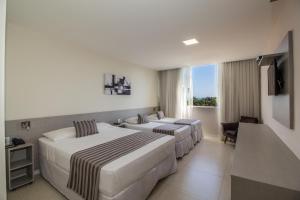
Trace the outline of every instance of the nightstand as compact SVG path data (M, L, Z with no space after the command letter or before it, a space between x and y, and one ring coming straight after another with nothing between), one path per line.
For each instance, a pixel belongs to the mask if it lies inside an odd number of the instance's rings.
M33 145L29 143L25 144L24 144L13 147L10 147L6 148L6 160L7 182L7 186L8 190L13 190L17 188L33 182L34 179L33 174L34 167L33 164Z

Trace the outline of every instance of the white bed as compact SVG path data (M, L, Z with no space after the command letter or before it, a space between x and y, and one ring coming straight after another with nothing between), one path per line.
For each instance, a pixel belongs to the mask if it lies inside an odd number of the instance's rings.
M201 140L203 136L202 125L201 121L200 120L196 120L198 121L193 122L191 126L191 132L193 135L194 140L194 144L195 144ZM149 121L158 123L171 124L176 124L174 123L180 119L175 118L171 118L165 117L162 119L158 119L157 115L155 114L153 114L148 116Z
M176 157L179 158L183 157L183 156L191 151L192 148L193 150L194 144L191 135L191 130L190 126L184 126L184 127L177 129L174 134L175 138L175 145ZM139 130L145 132L152 132L154 128L155 128L162 125L163 124L155 122L143 123L145 124L130 123L126 122L128 123L125 123L125 126L130 129Z
M146 199L158 180L175 172L177 166L174 148L175 144L175 139L171 136L166 136L148 144L141 148L109 163L101 169L99 191L99 200L137 200ZM80 196L66 187L69 175L71 155L76 152L93 146L113 140L120 137L138 132L138 131L122 128L115 127L105 123L97 123L99 134L78 138L68 138L56 141L53 141L45 137L39 138L39 147L40 167L42 176L52 184L57 189L69 199L74 200L83 200Z

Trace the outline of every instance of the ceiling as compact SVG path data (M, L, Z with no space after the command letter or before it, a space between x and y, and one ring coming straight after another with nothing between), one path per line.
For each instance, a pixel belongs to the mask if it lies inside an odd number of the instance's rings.
M46 32L78 43L99 53L137 64L156 69L164 69L192 65L196 65L251 58L265 52L267 44L271 22L271 3L267 0L146 0L39 0L8 0L8 21L22 25L42 32ZM197 46L184 46L181 41L195 37L199 42Z

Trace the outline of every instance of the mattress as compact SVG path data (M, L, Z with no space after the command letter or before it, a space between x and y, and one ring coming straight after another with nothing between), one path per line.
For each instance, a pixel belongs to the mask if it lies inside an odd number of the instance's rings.
M100 177L100 182L99 189L101 194L108 196L114 196L127 187L145 175L148 171L161 162L174 151L175 141L174 137L170 136L166 136L146 145L139 149L113 161L104 166L101 170ZM139 131L115 127L105 123L97 123L99 134L78 138L69 138L54 142L44 137L39 139L39 153L45 158L53 163L58 167L67 172L70 170L70 159L72 154L78 151L103 143L113 140L120 137L138 132Z
M139 130L145 132L152 132L153 129L157 127L162 125L162 123L152 122L148 122L150 123L139 124L135 124L125 123L126 127L130 129ZM185 139L188 136L186 135L190 135L191 131L191 130L190 126L185 126L176 130L175 130L174 134L176 141L180 141Z

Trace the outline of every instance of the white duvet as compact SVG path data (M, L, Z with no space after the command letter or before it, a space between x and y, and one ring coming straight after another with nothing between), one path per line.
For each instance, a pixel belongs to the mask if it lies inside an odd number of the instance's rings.
M153 167L162 161L174 151L175 141L174 137L170 136L166 136L150 143L139 149L105 165L101 170L100 179L100 192L108 196L113 196L121 191L137 180ZM39 152L43 157L43 158L53 162L58 167L67 172L70 170L70 159L72 154L78 151L103 143L131 134L138 132L139 131L115 127L105 123L97 123L99 134L78 138L70 138L61 140L54 142L44 137L39 139Z
M152 121L150 122L166 123L174 124L175 122L179 120L180 119L172 118L168 118L166 117L162 119L155 118L157 119L153 118L148 120Z
M135 124L125 123L126 127L130 129L139 130L145 132L152 132L153 129L159 126L160 126L164 125L162 123L152 122L148 122L150 123L139 124ZM174 134L176 141L180 141L184 139L188 134L189 136L191 132L191 128L188 126L184 126L184 127L177 129Z
M195 137L196 141L194 142L198 142L202 139L203 135L202 130L202 125L200 120L196 120L198 121L193 122L191 126L192 128L192 134L194 134L196 138ZM180 119L177 118L170 118L166 117L162 119L159 119L155 116L157 115L150 115L148 118L150 122L156 123L169 124L173 124Z

